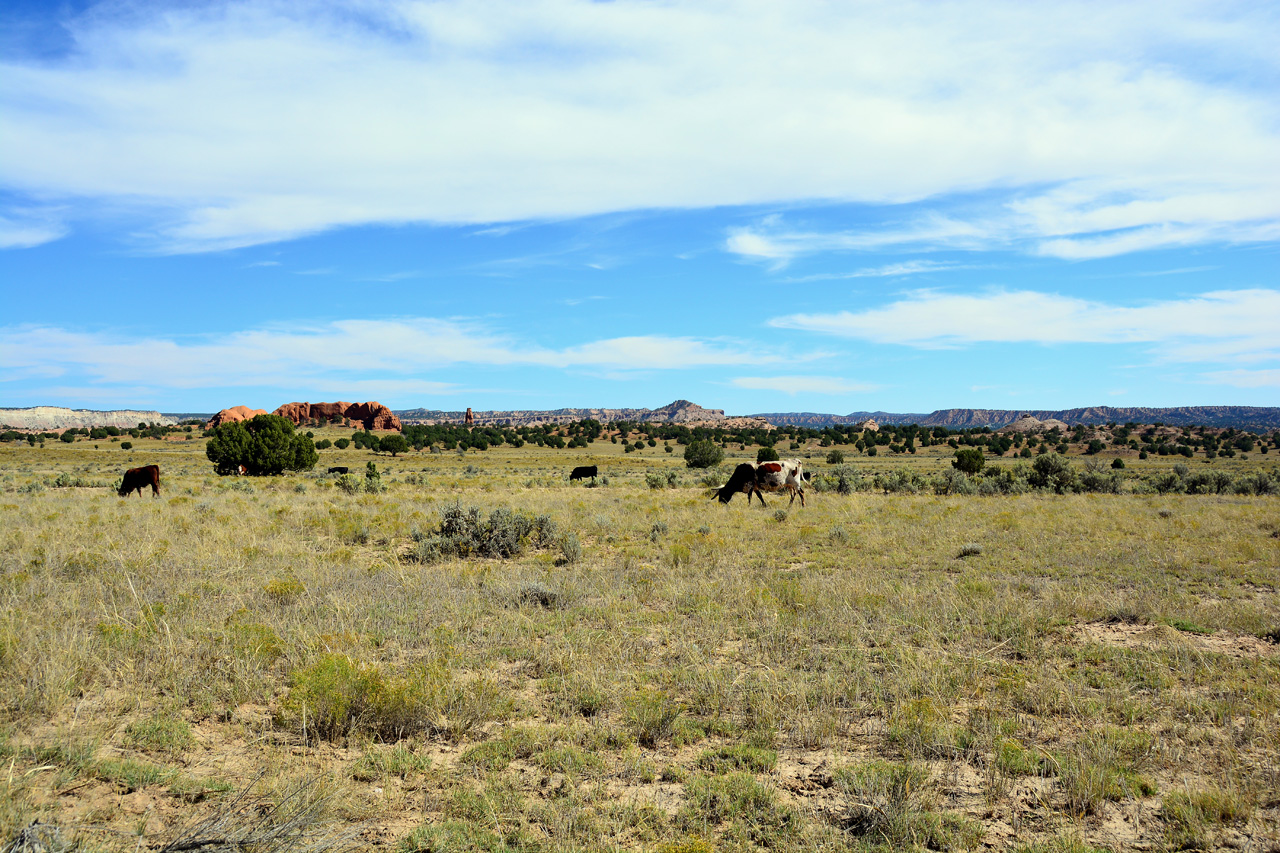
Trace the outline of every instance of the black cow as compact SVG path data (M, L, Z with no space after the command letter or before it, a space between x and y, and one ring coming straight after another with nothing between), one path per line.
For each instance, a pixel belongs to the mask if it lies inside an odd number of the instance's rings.
M349 467L345 466L336 466L328 468L328 473L331 474L345 475L349 473Z
M159 491L159 465L150 465L142 467L129 469L124 473L118 493L119 497L126 497L136 490L140 496L144 488L149 485L153 490L153 497L158 497Z
M574 468L569 476L570 481L583 479L590 477L594 481L598 474L598 469L596 465L590 466L579 466Z

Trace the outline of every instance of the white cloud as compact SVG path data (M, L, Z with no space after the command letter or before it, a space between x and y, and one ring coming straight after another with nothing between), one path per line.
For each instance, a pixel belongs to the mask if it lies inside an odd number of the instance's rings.
M379 388L420 393L448 393L453 386L421 378L421 374L455 365L532 366L565 369L676 370L713 365L768 364L797 360L725 342L662 336L633 336L599 340L558 349L535 346L468 321L415 318L396 320L348 320L319 325L264 328L231 333L220 338L164 339L77 332L46 326L18 326L0 330L0 381L82 374L101 384L142 383L153 387L186 388L307 384L316 388ZM375 380L364 378L373 372L380 376Z
M798 314L771 319L772 326L924 348L938 348L980 342L1060 344L1067 343L1164 343L1160 357L1180 361L1256 359L1280 357L1280 291L1257 289L1211 292L1192 297L1128 306L1031 291L999 291L976 295L954 295L925 290L879 308L823 314Z
M67 227L52 213L45 211L18 209L9 210L9 215L0 215L0 249L30 248L60 239L68 233Z
M1256 388L1273 387L1280 388L1280 369L1267 369L1263 370L1237 370L1213 372L1205 374L1203 378L1210 383L1227 385L1243 388Z
M865 268L845 273L825 273L788 277L785 281L797 283L821 280L833 280L864 278L898 277L970 269L975 267L968 265L918 260L889 264L872 268Z
M753 377L736 377L730 383L737 387L746 389L775 391L789 394L804 393L829 394L835 395L865 392L878 390L880 386L874 384L853 382L837 377L793 375L787 376Z
M911 2L851 6L818 0L670 3L551 0L295 4L286 0L252 2L103 4L67 23L74 51L63 59L9 57L0 66L0 183L12 193L69 201L82 212L96 205L150 205L149 233L165 250L184 251L240 246L363 223L490 223L636 209L829 200L890 204L991 188L1026 188L1007 213L1051 255L1074 257L1141 246L1272 234L1279 215L1277 102L1274 96L1276 17L1266 4L1125 3ZM732 252L777 261L814 247L937 241L944 246L989 240L1000 219L823 239L741 231L728 239ZM1135 228L1141 236L1108 242L1101 234Z

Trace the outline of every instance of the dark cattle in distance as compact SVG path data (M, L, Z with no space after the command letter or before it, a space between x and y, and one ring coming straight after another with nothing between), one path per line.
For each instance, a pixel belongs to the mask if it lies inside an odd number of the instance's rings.
M328 468L328 473L333 474L344 475L349 473L349 467L345 466L335 466Z
M136 490L140 496L144 488L149 485L153 491L153 497L157 497L159 493L159 465L151 465L137 468L128 469L124 474L118 493L119 497L126 497Z
M569 477L570 481L582 479L589 477L594 480L598 474L598 469L596 465L590 466L578 466L573 469Z
M791 495L791 504L795 499L798 494L803 508L805 504L803 485L806 479L802 471L800 461L795 459L755 463L740 463L724 486L715 491L715 495L720 502L728 504L736 493L745 491L749 505L753 494L759 498L762 506L766 506L762 492L789 491Z

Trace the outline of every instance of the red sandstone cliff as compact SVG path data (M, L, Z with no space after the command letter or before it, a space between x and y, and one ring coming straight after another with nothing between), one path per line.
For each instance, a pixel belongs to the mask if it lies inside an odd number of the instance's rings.
M366 430L401 430L401 422L387 407L378 402L350 403L344 402L318 403L295 402L282 405L273 413L287 418L296 424L302 424L312 419L331 420L338 418L348 418L352 421L361 423Z

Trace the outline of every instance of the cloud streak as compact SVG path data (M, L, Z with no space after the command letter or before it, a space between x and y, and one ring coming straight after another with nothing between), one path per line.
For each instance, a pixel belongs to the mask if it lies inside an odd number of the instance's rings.
M729 238L731 252L777 261L805 252L889 245L990 245L993 240L1031 239L1031 250L1056 257L1085 257L1210 240L1276 239L1280 135L1274 91L1257 80L1274 80L1277 18L1266 4L1133 4L901 3L850 8L816 1L685 4L533 0L519 3L418 2L301 4L265 1L102 5L66 23L72 51L61 59L9 57L0 67L0 185L20 197L60 200L86 212L126 204L143 218L140 230L154 248L174 252L223 249L368 223L489 223L584 216L609 211L830 200L890 205L985 189L1023 188L995 220L940 217L870 234L792 235L745 230ZM59 232L16 230L8 246L36 245Z
M1211 292L1192 297L1128 306L1033 291L997 291L975 295L954 295L925 290L879 308L821 314L797 314L771 319L771 326L921 348L947 348L984 342L1054 344L1162 344L1159 358L1185 362L1270 359L1280 357L1280 290L1253 289Z
M787 363L798 359L725 341L654 335L601 339L559 349L540 347L467 321L416 318L395 320L348 320L319 325L277 327L240 331L213 339L132 338L113 334L76 332L50 326L19 326L0 330L0 383L34 378L88 377L89 383L186 389L237 386L299 385L324 388L364 387L406 393L446 393L457 386L423 377L451 366L538 367L567 370L684 370L710 366Z

